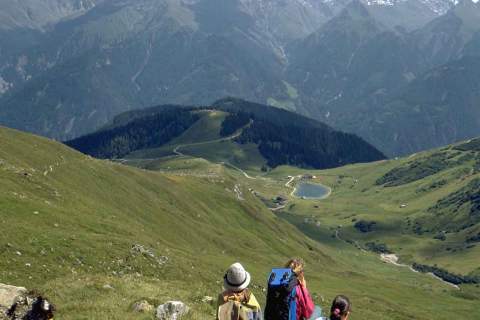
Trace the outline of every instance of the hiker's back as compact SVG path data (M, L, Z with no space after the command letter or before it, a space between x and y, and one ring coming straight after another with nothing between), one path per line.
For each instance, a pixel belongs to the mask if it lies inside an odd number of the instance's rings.
M254 309L239 302L235 301L228 301L219 307L218 312L218 320L261 320L261 318L259 310Z
M248 292L246 300L243 296L234 296L236 295L228 296L222 293L219 297L219 300L217 314L217 320L262 320L261 309L256 299L252 294Z
M273 269L270 275L268 282L267 301L265 311L265 320L296 320L296 293L295 288L299 282L291 270L292 269L284 268L282 269Z

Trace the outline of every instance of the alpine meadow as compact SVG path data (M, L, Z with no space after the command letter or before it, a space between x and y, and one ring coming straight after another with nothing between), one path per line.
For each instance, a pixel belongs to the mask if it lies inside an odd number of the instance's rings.
M98 319L221 320L415 320L480 319L480 2L471 0L0 0L0 320Z

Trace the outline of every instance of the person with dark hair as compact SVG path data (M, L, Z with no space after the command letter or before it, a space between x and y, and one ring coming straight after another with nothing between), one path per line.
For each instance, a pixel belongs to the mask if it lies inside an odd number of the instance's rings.
M347 320L350 314L351 310L351 305L350 301L347 296L339 295L333 300L330 312L330 320Z

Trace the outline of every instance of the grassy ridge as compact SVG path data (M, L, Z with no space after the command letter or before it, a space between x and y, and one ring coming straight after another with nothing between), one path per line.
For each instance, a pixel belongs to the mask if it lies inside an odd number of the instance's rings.
M166 159L160 159L174 154L173 150L178 146L180 146L178 151L187 155L199 158L206 159L211 162L216 163L227 162L244 169L248 171L258 171L267 162L260 153L256 144L239 144L229 140L221 140L229 138L220 136L222 124L228 114L223 111L200 111L201 119L181 135L160 148L139 150L128 155L129 164L136 159L151 159L160 158L157 160L151 160L132 164L143 167L159 169L163 167L169 167L163 165Z
M272 258L267 248L272 248L274 229L292 230L288 225L276 222L271 214L262 215L259 203L237 200L233 191L233 181L226 176L213 176L207 179L163 175L92 159L49 141L2 129L1 134L2 144L0 156L2 160L2 205L1 212L3 231L1 237L3 253L6 258L1 260L2 280L42 288L52 293L60 305L74 307L75 300L68 296L57 297L57 289L66 290L74 279L97 274L103 276L122 275L135 281L137 273L152 281L156 279L188 282L190 277L198 280L199 287L207 277L214 285L221 276L222 269L235 258L251 257L259 261ZM136 258L131 255L131 246L136 243L144 245L158 254L170 257L171 261L162 268L142 256ZM294 241L275 246L273 257L283 251L284 259L296 246ZM224 239L246 237L250 236L256 240L251 249L246 243L239 246ZM205 197L199 190L209 189L209 197ZM45 283L46 273L54 283ZM59 281L67 288L57 288ZM199 254L199 259L190 259ZM91 316L99 315L92 311Z
M199 301L204 294L214 296L221 288L222 272L232 262L240 259L253 274L253 290L263 303L264 297L261 288L271 267L280 265L291 255L303 256L307 261L308 282L315 300L325 308L334 294L345 293L352 297L355 307L352 319L430 319L434 314L436 319L448 319L454 316L469 317L478 313L476 302L458 295L456 291L432 278L382 264L374 254L358 251L345 243L329 238L310 239L297 229L265 208L262 202L248 191L249 183L263 185L269 183L244 178L240 173L220 167L204 176L169 174L147 171L90 158L51 141L0 127L0 224L2 231L0 235L0 276L2 282L38 289L52 298L59 308L58 319L151 319L151 316L139 315L130 311L131 304L144 297L156 304L171 299L182 299L194 308L190 319L211 319L215 308ZM153 257L131 249L134 244L140 244L151 252ZM243 201L239 200L233 189L236 184L241 186ZM272 181L279 191L283 188Z

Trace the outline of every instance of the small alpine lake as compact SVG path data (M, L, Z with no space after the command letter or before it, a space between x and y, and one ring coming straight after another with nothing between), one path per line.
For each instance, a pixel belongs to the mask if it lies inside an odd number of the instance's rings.
M322 199L326 198L330 195L331 191L331 189L327 187L320 184L302 182L297 185L297 186L293 194L294 196L305 199Z

